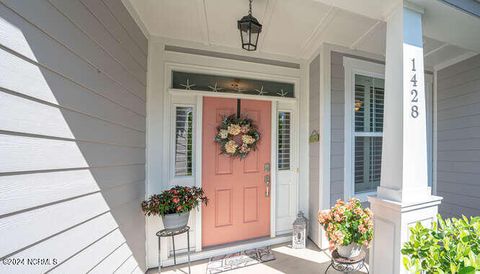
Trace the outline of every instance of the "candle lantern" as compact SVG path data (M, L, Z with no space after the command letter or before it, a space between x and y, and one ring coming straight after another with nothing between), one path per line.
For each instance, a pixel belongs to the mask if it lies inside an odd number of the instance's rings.
M305 248L306 246L307 230L308 220L304 215L304 213L300 211L297 215L297 217L293 224L292 246L292 248L297 249Z

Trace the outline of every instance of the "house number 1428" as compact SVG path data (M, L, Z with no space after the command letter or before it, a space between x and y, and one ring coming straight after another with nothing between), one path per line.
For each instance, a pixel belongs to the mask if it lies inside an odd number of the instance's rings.
M412 97L411 100L412 105L411 108L411 115L413 118L417 118L419 116L418 103L418 92L416 88L417 87L417 83L418 81L416 77L415 58L414 58L410 61L412 61L412 68L413 76L410 81L412 84L412 88L410 92Z

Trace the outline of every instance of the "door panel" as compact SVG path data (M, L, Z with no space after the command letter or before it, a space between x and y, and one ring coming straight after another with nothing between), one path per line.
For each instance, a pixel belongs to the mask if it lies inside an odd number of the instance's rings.
M252 119L260 132L260 140L255 151L250 152L246 159L231 158L220 154L220 150L214 139L218 125L224 116L237 113L237 100L233 99L204 97L203 105L202 170L202 185L210 201L208 206L202 208L202 243L204 247L260 237L270 235L270 197L266 197L265 175L270 175L269 171L264 171L264 164L270 163L271 155L271 103L266 101L241 100L241 114Z

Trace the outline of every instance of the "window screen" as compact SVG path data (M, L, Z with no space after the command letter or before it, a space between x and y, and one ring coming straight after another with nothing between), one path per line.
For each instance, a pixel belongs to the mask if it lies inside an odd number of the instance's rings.
M192 149L193 139L192 141L193 133L193 107L176 107L175 116L175 176L192 176Z
M378 78L356 75L355 80L354 113L354 173L355 193L364 192L375 191L380 184L381 164L383 129L384 97L384 80Z
M291 127L291 112L279 112L278 115L278 135L277 133L278 138L277 142L278 146L278 167L277 165L278 170L290 170L290 159L291 155L290 151L291 145L290 139Z

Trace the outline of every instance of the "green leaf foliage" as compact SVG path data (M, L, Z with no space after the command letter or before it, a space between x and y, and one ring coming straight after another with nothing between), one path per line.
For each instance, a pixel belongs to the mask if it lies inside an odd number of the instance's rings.
M438 214L438 220L432 224L431 228L425 227L419 223L410 228L410 236L409 241L404 244L401 251L403 255L403 264L407 270L413 273L442 274L445 273L472 274L476 274L480 273L480 217L471 217L470 219L464 216L460 219L454 218L445 220Z

